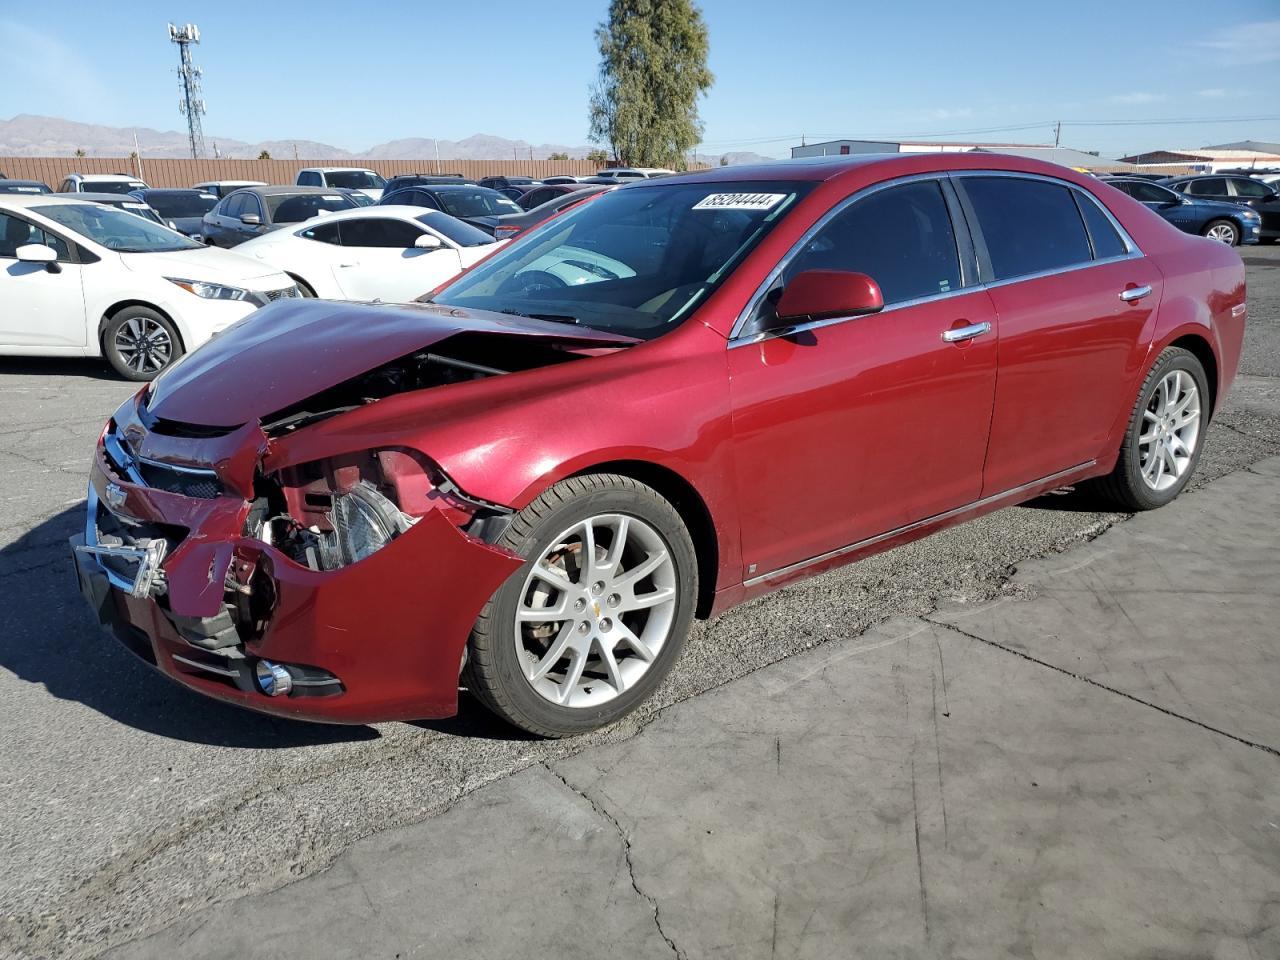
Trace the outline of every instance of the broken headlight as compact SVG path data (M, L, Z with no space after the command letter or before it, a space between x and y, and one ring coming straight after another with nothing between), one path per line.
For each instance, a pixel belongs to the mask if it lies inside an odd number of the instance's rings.
M334 569L355 563L369 556L409 529L413 521L368 481L361 481L345 493L335 497L329 518L333 529L328 533L317 537L316 546L321 569Z

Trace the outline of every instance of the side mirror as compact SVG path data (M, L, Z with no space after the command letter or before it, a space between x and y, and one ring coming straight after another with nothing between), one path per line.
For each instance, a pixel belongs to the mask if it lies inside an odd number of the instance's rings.
M430 250L439 249L443 244L439 237L432 234L426 234L424 233L416 238L413 248Z
M776 322L768 324L765 329L777 329L805 321L872 314L884 309L883 293L874 279L862 273L830 270L811 270L800 273L788 282L775 306Z
M57 259L57 254L55 250L45 245L37 244L27 244L17 247L16 252L16 259L22 262L46 264L55 263Z
M261 225L261 217L257 214L244 214L239 219L242 224L253 226Z

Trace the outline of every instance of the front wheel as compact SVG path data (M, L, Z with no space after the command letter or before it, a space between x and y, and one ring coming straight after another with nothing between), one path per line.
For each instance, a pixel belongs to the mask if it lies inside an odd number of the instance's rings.
M689 629L698 588L695 552L688 530L675 508L655 491L629 477L603 474L572 478L555 485L516 516L498 543L525 557L527 562L496 592L481 613L471 635L466 684L490 708L516 726L540 736L562 737L594 730L630 713L653 692L677 659Z
M1100 490L1124 510L1137 511L1153 509L1172 501L1189 482L1200 457L1211 404L1204 368L1196 356L1183 348L1169 347L1160 354L1144 382L1133 410L1117 463L1111 474L1100 481Z
M111 317L102 333L105 357L116 372L130 381L151 381L182 355L183 348L177 331L169 319L155 310L141 306L129 306L123 308Z
M1203 234L1206 238L1213 239L1231 246L1237 246L1240 242L1241 236L1239 228L1232 221L1220 219L1212 221L1205 227Z

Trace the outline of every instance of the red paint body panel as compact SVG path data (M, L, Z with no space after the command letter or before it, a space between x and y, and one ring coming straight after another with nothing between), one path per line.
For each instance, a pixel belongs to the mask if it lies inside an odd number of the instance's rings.
M827 159L692 174L700 181L811 180L814 186L681 327L649 343L518 317L435 308L283 301L220 336L155 383L145 416L181 423L235 427L223 436L200 438L153 432L130 400L115 417L137 453L164 463L212 467L230 491L218 500L198 501L122 482L98 453L92 483L102 495L109 479L123 489L122 511L190 531L165 562L172 613L208 618L222 602L216 584L229 563L245 561L271 580L276 594L262 635L244 644L245 655L313 666L336 674L347 689L338 697L272 698L237 688L172 660L190 649L157 601L112 596L117 614L149 636L161 671L204 693L270 712L346 723L444 715L454 709L459 661L476 613L521 561L462 532L462 514L432 500L409 531L359 564L322 574L243 534L256 476L393 447L439 466L468 496L519 510L563 477L599 467L640 462L692 490L710 517L717 566L700 574L714 589L714 612L767 590L1112 467L1136 392L1156 352L1181 337L1200 337L1216 358L1219 403L1234 376L1243 337L1244 267L1228 247L1185 235L1134 200L1093 178L1037 161L971 153ZM836 204L865 187L914 174L978 169L1034 173L1074 183L1103 200L1145 255L1017 282L972 287L953 295L755 343L729 343L734 325L770 273L813 224ZM517 373L396 394L268 440L258 420L371 369L462 332L571 347L577 358ZM941 340L944 330L990 322L991 334L955 345ZM1120 290L1149 283L1154 292L1134 304L1119 300ZM421 475L406 469L396 487L421 492ZM623 190L661 189L666 180L627 185Z

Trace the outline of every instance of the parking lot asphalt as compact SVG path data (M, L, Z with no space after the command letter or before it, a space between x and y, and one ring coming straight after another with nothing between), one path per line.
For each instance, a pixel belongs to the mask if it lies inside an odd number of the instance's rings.
M563 744L524 739L469 702L453 721L347 728L311 726L249 714L205 700L153 674L97 629L75 591L64 541L79 525L89 453L104 419L133 390L91 362L0 361L0 578L7 609L0 644L0 787L7 802L0 832L0 956L92 956L219 902L271 890L321 870L355 840L391 828L440 818L481 786L542 764L556 765L576 754L620 750L651 723L668 724L664 708L814 646L865 641L869 633L962 604L966 610L1019 593L1018 566L1083 544L1124 519L1079 494L1050 495L762 598L696 629L681 662L658 696L637 715L604 732ZM1245 249L1250 288L1250 320L1241 377L1210 431L1194 489L1280 453L1280 249ZM445 845L419 852L423 861L455 856L450 875L473 886L504 865L496 846L488 863ZM1009 711L1037 699L1031 674L1005 666L1004 682L983 687ZM992 655L985 638L957 643L956 657L975 677ZM873 698L867 705L868 739L894 736ZM543 774L531 770L494 788L514 790ZM1159 528L1172 508L1133 521ZM714 765L698 783L717 797ZM1028 801L1026 817L1049 816ZM1205 629L1229 631L1227 619ZM1170 686L1189 682L1173 671ZM1273 863L1270 890L1280 886ZM1029 731L1042 720L1028 713Z
M440 817L362 840L319 875L272 893L224 904L108 954L111 960L166 960L181 953L217 960L254 955L329 958L475 956L516 957L904 957L973 958L1274 957L1280 950L1280 752L1280 710L1273 695L1280 609L1280 461L1277 456L1186 495L1162 512L1114 526L1095 540L1019 569L1003 596L980 604L949 604L925 618L896 618L852 639L838 640L671 707L633 738L528 769L477 791Z

